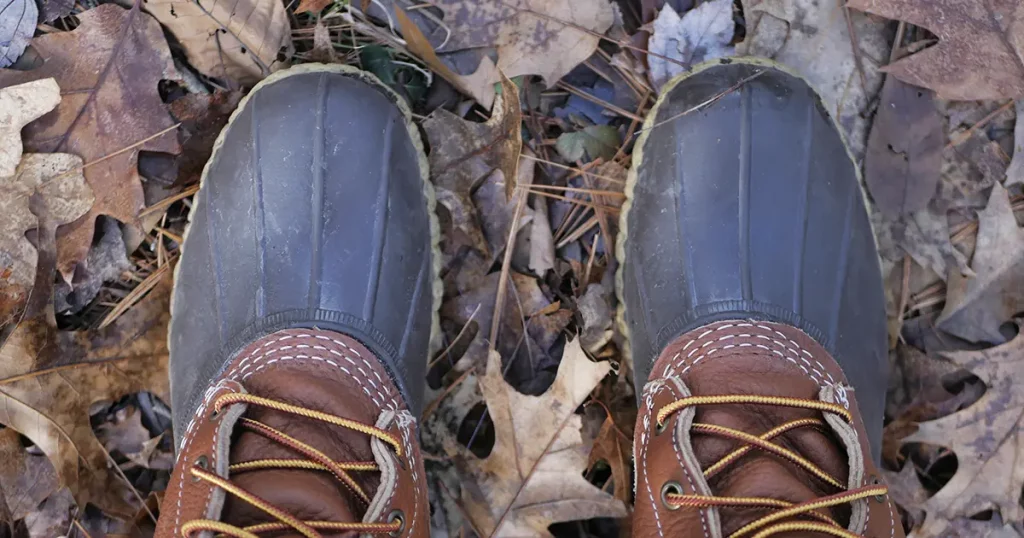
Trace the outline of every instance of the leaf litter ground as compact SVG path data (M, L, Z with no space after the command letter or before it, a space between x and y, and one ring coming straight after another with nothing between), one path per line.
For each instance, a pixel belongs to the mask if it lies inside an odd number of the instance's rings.
M0 41L7 69L0 69L0 203L9 216L0 227L0 395L6 410L1 416L0 518L15 536L150 535L173 459L166 391L166 320L168 288L199 175L217 134L247 88L276 69L313 60L345 63L369 70L410 102L430 145L431 178L438 190L445 291L442 318L446 347L430 360L423 439L431 482L435 535L614 536L628 531L631 499L630 451L635 405L629 364L624 360L613 316L614 238L634 139L664 80L710 57L746 54L771 57L798 70L822 92L824 106L839 120L864 171L886 280L892 361L883 454L905 526L921 536L1024 536L1020 527L1021 455L1017 364L1024 360L1019 328L1023 311L1024 122L1015 121L1024 104L1022 7L1010 0L994 0L972 10L950 0L853 1L847 6L813 0L618 1L444 0L423 6L396 0L180 2L173 0L138 5L4 0L21 10L0 13ZM40 85L37 103L24 103L24 83Z

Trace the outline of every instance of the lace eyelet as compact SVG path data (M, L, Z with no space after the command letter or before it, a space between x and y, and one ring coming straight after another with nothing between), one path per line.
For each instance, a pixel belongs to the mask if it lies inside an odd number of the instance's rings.
M661 500L664 507L669 510L678 510L681 506L670 503L667 496L671 494L679 495L683 494L682 486L677 481L668 481L661 487Z
M194 465L199 468L205 471L209 471L209 460L208 456L204 455L200 455L195 461ZM193 482L198 482L201 480L197 475L193 474L192 479Z
M885 502L885 495L876 495L872 497L876 502L883 503ZM872 485L882 485L883 483L879 477L873 476L871 482Z
M393 509L389 515L387 521L388 523L392 523L396 520L400 522L399 528L389 533L390 536L395 537L400 536L404 530L405 526L405 517L403 512L398 509Z
M665 422L661 423L656 423L655 431L656 435L660 435L666 431L669 427L669 424L672 419L670 416Z
M222 411L218 409L215 408L209 413L208 418L211 421L215 421L217 420L221 417Z

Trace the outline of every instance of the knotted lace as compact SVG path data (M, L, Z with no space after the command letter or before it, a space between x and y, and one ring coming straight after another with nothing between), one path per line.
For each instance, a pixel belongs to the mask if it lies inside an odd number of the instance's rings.
M848 490L844 484L812 462L793 451L772 442L774 438L793 430L807 427L826 428L826 422L815 418L791 420L758 436L738 430L713 424L695 423L691 426L694 432L722 437L738 441L744 444L702 471L705 479L711 478L755 448L771 453L790 461L838 491L834 494L798 503L763 497L723 497L711 495L683 494L680 486L669 483L662 490L662 497L668 508L751 507L769 509L770 513L747 524L731 534L728 538L740 538L755 533L752 538L764 538L782 533L798 531L824 533L843 538L863 538L844 528L831 517L820 510L874 496L886 496L888 489L882 485L872 485ZM841 405L808 399L743 395L697 396L679 399L661 408L657 414L657 426L662 429L671 415L687 408L703 405L738 404L753 404L801 408L835 414L851 424L853 418L851 413Z
M198 460L188 471L195 480L207 482L256 507L277 521L242 528L219 521L204 519L188 521L181 528L182 535L187 537L202 531L210 531L237 538L259 538L259 534L291 529L308 538L321 538L320 530L335 532L353 531L362 534L397 534L405 526L399 515L394 515L388 523L343 522L327 521L303 521L213 472ZM380 470L376 462L336 462L319 450L287 434L258 421L242 418L239 425L266 438L285 446L302 455L304 459L261 459L236 463L229 466L229 474L268 469L300 469L329 472L358 498L369 506L371 499L367 492L351 476L350 472L375 472ZM320 421L331 425L343 427L376 438L392 447L398 457L402 457L402 447L398 439L383 430L363 423L249 394L231 393L222 395L215 399L212 406L214 415L221 414L226 407L241 404L263 407Z

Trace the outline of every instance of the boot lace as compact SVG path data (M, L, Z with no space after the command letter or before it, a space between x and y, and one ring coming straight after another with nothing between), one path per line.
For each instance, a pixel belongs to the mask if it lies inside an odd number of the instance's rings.
M208 482L259 509L278 521L248 526L242 528L216 520L200 519L189 521L182 525L181 533L186 538L203 531L210 531L237 538L259 538L260 533L276 532L290 529L308 538L321 538L319 531L340 532L353 531L362 534L399 534L404 526L401 514L393 511L387 523L308 521L300 520L256 495L251 493L208 469L208 465L198 462L188 470L194 480ZM380 470L375 462L349 462L335 461L319 450L285 433L260 422L242 417L239 421L240 426L287 447L305 457L300 459L262 459L234 463L229 466L230 474L267 469L303 469L330 473L368 506L372 499L352 477L351 472L375 472ZM240 404L263 407L316 420L366 434L390 445L398 457L402 456L402 446L397 438L376 427L341 417L249 394L231 393L222 395L215 399L212 406L214 415L221 413L227 407Z
M812 417L787 422L758 436L724 426L702 423L693 423L692 430L698 433L717 436L739 441L744 444L702 471L705 479L711 478L755 448L771 453L790 461L840 492L799 503L764 497L725 497L710 495L683 494L679 483L669 482L662 489L662 500L668 508L753 507L774 510L731 533L730 538L739 538L755 533L752 538L764 538L782 533L798 531L823 533L842 538L862 538L862 536L848 531L832 518L819 510L874 496L878 499L889 492L884 485L873 485L849 489L837 479L812 462L793 451L775 443L771 440L794 429L809 427L824 429L828 426L824 421ZM725 395L721 396L693 396L679 399L659 409L656 420L659 431L663 431L667 419L673 414L690 407L727 404L752 404L791 407L814 410L838 415L848 423L854 421L851 413L841 405L809 399L744 395Z

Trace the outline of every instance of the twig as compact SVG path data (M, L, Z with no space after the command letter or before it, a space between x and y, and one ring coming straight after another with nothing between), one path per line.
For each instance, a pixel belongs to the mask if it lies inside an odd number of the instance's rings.
M458 343L469 327L473 322L483 303L481 301L477 306L459 332L450 344L444 350L428 363L427 369L428 371L434 367L440 359L449 354L456 343Z
M996 117L1007 110L1015 104L1015 100L1011 100L980 120L957 137L949 142L944 149L947 150L952 148L962 143L971 137L974 131L986 125Z
M448 387L435 399L426 406L422 414L423 420L430 416L439 406L444 399L460 384L472 373L474 372L474 368L469 368Z
M200 185L196 184L175 195L166 198L152 205L145 208L139 213L139 218L167 208L175 202L193 195L199 191Z
M574 172L576 176L582 175L583 171L581 169L565 165L552 161L530 155L523 153L521 157L529 159L551 166ZM617 184L625 185L626 181L620 179L602 175L591 173L592 176L598 178Z
M741 87L745 84L761 76L766 71L759 71L754 74L744 78L731 87L724 90L704 101L682 112L655 124L648 128L642 129L639 132L649 131L689 114L713 103L725 96Z
M591 189L585 188L567 187L554 185L534 184L529 187L536 189L547 189L566 192L574 192L592 195L603 195L610 196L625 197L624 193L616 191Z
M519 197L513 216L507 241L498 286L489 339L489 351L495 351L497 338L506 291L512 256L519 224L529 193L517 185Z
M570 243L580 238L584 234L599 223L598 217L594 216L582 226L578 228L567 237L561 240L556 246L556 248L561 248Z
M597 97L582 91L563 81L558 81L557 86L582 99L589 101L615 113L623 117L629 118L641 122L644 120L636 115L611 103L609 103Z
M845 4L845 0L838 0L839 7L842 11L847 26L849 38L857 72L858 72L864 94L868 94L867 81L860 49L858 45L859 41L849 8Z
M174 257L166 263L155 270L148 276L144 280L119 302L117 306L103 319L98 328L102 329L110 325L141 299L146 293L156 287L160 280L171 268L173 264Z
M598 210L602 210L616 213L619 211L618 208L610 206L603 206L581 200L577 198L571 198L553 193L547 192L548 191L535 190L531 188L526 190L530 193L554 199L576 203L582 206Z

